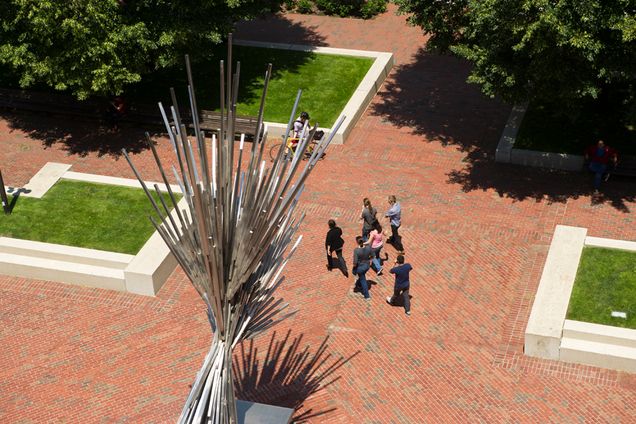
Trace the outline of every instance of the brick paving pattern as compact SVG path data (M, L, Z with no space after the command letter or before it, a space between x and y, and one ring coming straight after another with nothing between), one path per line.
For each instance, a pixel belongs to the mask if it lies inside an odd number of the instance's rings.
M237 348L234 365L241 398L297 408L296 420L320 423L519 422L635 422L636 380L631 374L523 357L523 333L555 224L588 226L590 235L636 240L633 209L636 205L635 189L627 180L610 181L604 198L592 202L589 194L590 180L585 176L494 164L494 149L510 107L483 97L477 87L465 84L468 64L450 57L432 55L420 49L425 39L418 29L407 27L391 6L390 12L372 21L296 15L279 16L241 26L236 37L395 52L396 67L344 146L333 146L308 183L301 207L308 214L302 228L303 246L289 265L286 282L279 292L299 313L273 330ZM178 268L156 298L4 276L0 279L0 422L174 422L211 341L203 304ZM73 171L133 177L117 150L124 145L133 145L135 161L148 179L158 179L150 154L137 143L142 132L129 128L116 135L95 133L94 123L38 116L4 114L0 124L0 162L7 185L23 185L47 160L73 164ZM368 196L383 211L387 194L396 194L404 207L402 232L409 262L413 265L411 317L383 302L393 286L390 276L372 277L371 303L352 291L353 280L326 271L323 246L327 220L334 217L346 233L345 255L349 264L362 198ZM158 148L165 161L172 155L165 139L158 138ZM391 264L396 251L388 246Z

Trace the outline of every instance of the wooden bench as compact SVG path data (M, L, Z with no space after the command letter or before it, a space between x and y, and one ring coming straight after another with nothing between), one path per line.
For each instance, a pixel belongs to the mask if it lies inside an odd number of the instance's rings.
M221 124L221 114L218 112L207 110L200 110L200 126L203 131L219 133ZM237 115L235 123L235 134L244 134L249 137L253 137L255 136L254 132L256 128L257 121L257 117Z

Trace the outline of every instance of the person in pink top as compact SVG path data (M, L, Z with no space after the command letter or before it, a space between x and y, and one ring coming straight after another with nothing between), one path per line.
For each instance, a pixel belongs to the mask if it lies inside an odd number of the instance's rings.
M364 244L369 244L371 248L373 253L372 266L377 275L382 275L382 263L380 259L380 253L384 244L385 235L379 222L369 234L368 239Z

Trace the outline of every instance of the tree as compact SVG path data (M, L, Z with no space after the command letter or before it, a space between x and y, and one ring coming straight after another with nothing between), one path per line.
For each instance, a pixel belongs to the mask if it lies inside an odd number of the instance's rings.
M474 65L468 81L480 84L484 93L490 96L499 96L511 102L555 100L565 107L579 104L581 100L598 97L609 92L620 97L620 102L634 106L636 85L636 1L630 0L396 0L400 13L410 13L409 22L422 27L424 31L430 34L429 47L443 51L450 51L471 61Z
M17 74L22 88L42 84L61 90L69 90L82 100L93 94L120 94L127 84L138 82L145 73L183 61L183 53L190 53L193 59L204 57L214 44L218 44L237 20L251 17L271 7L273 1L240 0L5 0L0 3L0 63Z

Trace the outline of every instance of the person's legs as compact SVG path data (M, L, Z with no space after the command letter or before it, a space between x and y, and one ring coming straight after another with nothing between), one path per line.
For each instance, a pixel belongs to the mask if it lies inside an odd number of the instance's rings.
M361 236L364 242L366 242L371 231L370 229L365 229L365 228L363 225Z
M409 314L410 312L410 302L409 291L409 287L406 288L401 290L401 294L403 298L403 303L405 311L405 313Z
M387 298L388 303L392 304L391 305L395 304L395 303L399 297L400 293L400 289L394 288L394 290L393 295L389 298Z
M337 249L336 252L338 260L338 264L339 268L344 275L348 277L348 272L344 258L342 254L342 249Z
M394 243L398 236L398 226L391 224L391 231L392 233L388 240L389 243Z
M359 286L361 290L364 297L368 299L370 297L368 289L368 284L366 278L366 273L369 269L369 265L359 265L357 270L358 276L358 280L356 284L357 285Z
M372 260L372 267L374 271L378 274L380 274L382 270L382 266L381 262L379 258L379 252L380 248L375 248L377 249L373 249L373 252L374 256Z
M596 162L591 162L589 166L590 171L594 173L594 188L595 190L599 190L603 176L607 168L606 165Z

